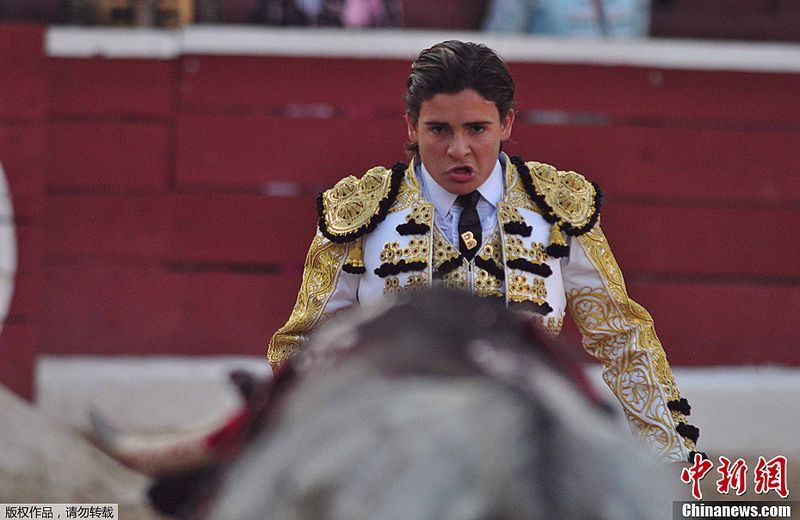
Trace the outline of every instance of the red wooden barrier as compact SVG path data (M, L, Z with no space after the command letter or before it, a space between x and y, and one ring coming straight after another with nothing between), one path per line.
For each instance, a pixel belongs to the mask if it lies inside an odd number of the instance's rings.
M291 310L300 280L300 272L288 271L272 274L244 274L222 271L182 270L172 271L160 263L124 265L102 262L97 264L73 263L62 265L50 263L47 270L48 299L44 303L46 319L43 329L43 343L48 354L85 354L108 355L158 354L206 355L233 354L259 355L264 352L271 333L282 325Z
M11 184L19 245L19 271L11 311L0 337L0 380L26 395L31 391L30 368L36 354L260 354L272 332L286 320L296 295L306 249L315 229L314 191L348 175L360 175L370 166L404 160L403 90L409 59L183 55L172 59L44 58L41 28L2 27L0 49L14 48L0 64L0 160ZM800 86L799 74L665 69L661 67L511 62L517 84L519 116L508 152L581 172L600 183L607 197L602 223L626 276L631 294L651 311L673 364L799 363L791 332L800 297L800 272L791 243L799 243L800 189L794 178L800 167L800 112L791 109Z
M670 126L611 126L531 125L523 122L515 124L512 143L507 146L508 151L533 160L551 163L562 169L573 169L600 183L602 189L611 196L650 201L678 201L707 205L723 205L727 203L774 206L791 205L800 199L800 185L790 172L800 171L800 131L777 131L753 129L704 129Z
M310 194L304 197L274 197L211 193L176 195L169 198L169 257L171 261L204 264L248 264L255 270L267 271L274 267L296 266L302 262L315 231L316 217L315 200Z
M74 191L87 188L96 190L116 192L164 192L171 173L172 147L170 129L163 124L101 122L49 123L46 128L48 150L45 168L48 186L52 190Z
M8 119L38 120L44 116L47 97L43 77L45 58L42 52L42 45L44 28L38 26L6 25L0 31L0 52L4 58L0 62L0 117Z
M48 197L45 244L44 252L47 257L57 259L61 263L70 258L81 260L90 259L100 259L111 262L125 262L163 258L167 250L168 222L167 215L168 209L163 196L140 195L84 196L53 195Z
M17 265L13 295L7 316L0 316L3 322L0 338L0 382L25 397L31 397L33 390L33 364L40 351L41 311L39 304L42 295L41 246L41 212L44 205L44 183L42 168L45 147L42 126L47 99L44 78L46 60L42 51L43 28L32 26L12 26L0 28L0 147L0 162L6 177L13 207L13 216L4 216L2 225L15 227L17 250Z
M395 108L402 112L405 81L411 64L402 60L276 57L272 56L247 57L239 56L188 56L181 59L180 93L181 109L189 111L242 111L277 107L289 104L326 104L333 108L358 106Z
M175 83L176 63L172 61L137 59L120 60L99 58L81 59L58 58L48 60L47 75L48 99L47 109L50 117L76 116L79 121L93 118L97 116L133 115L145 118L160 117L170 117L174 114L176 100Z
M389 166L395 161L404 159L403 144L407 138L407 132L401 116L394 119L338 118L300 119L257 116L221 115L182 115L178 120L177 159L177 178L179 186L212 185L223 187L227 185L259 185L266 182L292 182L319 187L328 187L343 177L350 175L360 176L370 167L381 164Z

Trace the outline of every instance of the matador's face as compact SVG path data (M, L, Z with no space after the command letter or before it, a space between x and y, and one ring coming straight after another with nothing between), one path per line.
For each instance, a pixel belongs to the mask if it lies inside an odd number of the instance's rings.
M473 89L467 89L455 94L443 93L437 94L421 104L418 121L414 122L407 116L408 133L411 141L418 143L420 156L426 168L437 183L451 193L460 195L475 191L488 177L494 168L500 149L500 143L510 138L514 117L513 109L501 120L495 103L485 98Z
M511 128L514 123L514 112L510 110L502 122L496 105L473 90L467 89L455 94L437 94L428 100L422 102L416 124L406 115L409 139L418 144L420 157L433 178L439 185L451 193L461 195L476 190L491 174L500 151L500 143L511 137Z

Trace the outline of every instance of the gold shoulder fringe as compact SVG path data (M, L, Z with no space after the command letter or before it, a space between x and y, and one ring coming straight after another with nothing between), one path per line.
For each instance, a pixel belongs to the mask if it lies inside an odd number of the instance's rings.
M593 225L597 218L596 214L599 210L598 197L599 193L597 187L582 175L573 171L560 171L551 165L537 162L527 162L526 165L530 171L532 180L537 192L558 219L568 224L574 229L581 229Z
M319 223L324 235L334 241L350 241L364 233L375 222L382 219L396 192L395 174L392 170L379 166L369 170L360 179L353 176L349 176L341 180L332 188L321 193L318 199Z

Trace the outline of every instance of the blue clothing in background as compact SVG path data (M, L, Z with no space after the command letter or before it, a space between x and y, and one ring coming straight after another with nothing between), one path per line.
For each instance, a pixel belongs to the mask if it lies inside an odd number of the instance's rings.
M642 37L648 35L650 14L650 0L493 0L489 8L484 25L486 31L511 33L516 32L533 34L576 37Z

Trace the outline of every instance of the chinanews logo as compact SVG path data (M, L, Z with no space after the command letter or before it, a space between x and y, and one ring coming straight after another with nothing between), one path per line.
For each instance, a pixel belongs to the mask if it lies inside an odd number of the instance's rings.
M674 502L673 518L793 518L792 512L797 506L797 502L785 501L789 496L787 477L788 473L788 461L786 456L780 455L767 459L763 456L759 456L753 470L751 479L747 479L749 468L747 462L740 458L732 460L724 456L718 457L719 463L715 471L721 476L716 480L715 491L721 495L734 496L739 497L747 493L749 484L753 484L752 491L766 500L772 492L772 500L750 501L704 501L700 483L714 468L714 462L696 453L691 465L682 469L680 476L680 481L691 487L692 496L697 502Z
M773 490L779 497L786 499L789 495L787 480L787 457L780 455L767 460L762 456L758 456L758 461L753 473L754 488L755 494L766 494ZM745 494L747 490L747 477L748 467L746 462L740 458L733 462L725 456L719 456L720 464L716 471L722 475L716 482L716 489L719 493L727 495L731 490L735 491L737 496ZM695 454L693 464L689 467L683 468L680 477L682 482L692 487L692 496L697 500L702 500L702 493L700 487L700 481L710 472L714 465L712 461L704 458L699 454Z

